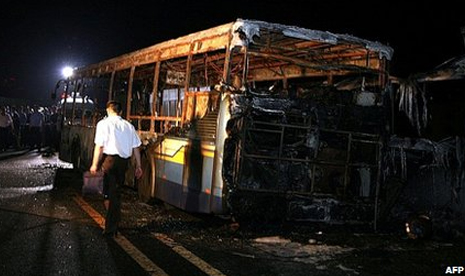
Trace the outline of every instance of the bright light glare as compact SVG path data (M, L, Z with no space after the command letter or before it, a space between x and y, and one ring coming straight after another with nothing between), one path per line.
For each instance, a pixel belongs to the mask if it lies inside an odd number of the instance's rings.
M73 74L73 68L72 68L68 66L67 66L63 68L62 71L62 75L66 78L68 78L72 76Z

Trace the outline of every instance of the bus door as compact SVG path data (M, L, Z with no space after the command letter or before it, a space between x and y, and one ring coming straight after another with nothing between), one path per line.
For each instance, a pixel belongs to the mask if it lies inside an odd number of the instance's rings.
M186 116L189 120L189 126L187 134L188 142L186 146L185 157L185 165L183 173L183 189L182 200L183 208L189 211L196 211L204 213L211 213L211 198L213 190L214 152L215 154L215 141L217 125L218 111L214 107L217 102L215 100L218 95L216 91L207 91L210 89L205 87L200 91L190 92L186 93Z

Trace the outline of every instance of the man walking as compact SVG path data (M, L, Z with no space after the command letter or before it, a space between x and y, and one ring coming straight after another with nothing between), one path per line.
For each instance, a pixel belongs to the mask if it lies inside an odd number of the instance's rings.
M106 106L107 117L98 122L94 139L95 145L92 164L89 172L95 174L100 167L104 173L104 199L107 210L105 225L104 235L112 237L116 236L119 223L121 219L121 189L125 179L125 174L130 157L134 154L136 165L135 175L137 179L142 176L141 161L139 147L141 143L140 139L133 125L120 116L122 109L120 103L115 101L109 101Z

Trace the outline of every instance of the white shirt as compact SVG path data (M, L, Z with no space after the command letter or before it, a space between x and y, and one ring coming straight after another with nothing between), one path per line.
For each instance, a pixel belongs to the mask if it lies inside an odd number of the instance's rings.
M123 158L127 158L131 157L133 148L135 148L141 145L141 141L133 125L119 116L108 116L97 123L95 137L94 141L96 146L103 146L103 153L109 155L118 155Z
M10 126L12 122L11 116L7 114L2 115L1 113L0 116L0 127L5 128Z

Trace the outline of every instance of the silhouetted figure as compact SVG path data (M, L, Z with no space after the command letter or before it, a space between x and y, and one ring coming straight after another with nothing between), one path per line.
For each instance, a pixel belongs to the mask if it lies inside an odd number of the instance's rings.
M120 102L110 101L106 107L107 117L97 123L94 142L95 144L92 165L89 171L95 175L100 168L104 173L104 205L108 208L106 214L104 235L114 237L117 233L119 223L121 219L121 189L125 179L125 174L129 160L133 153L136 161L135 177L140 178L143 173L141 166L141 161L139 147L141 143L140 139L133 125L121 117L122 110Z

